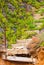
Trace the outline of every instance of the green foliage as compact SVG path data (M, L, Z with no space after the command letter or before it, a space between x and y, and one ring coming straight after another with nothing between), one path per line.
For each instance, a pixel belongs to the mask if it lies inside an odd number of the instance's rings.
M40 8L38 11L38 13L42 14L43 12L44 14L44 8Z
M40 45L40 46L44 46L44 42L43 41Z
M32 6L31 8L31 10L33 6L34 7L37 9L37 13L41 13L44 12L44 8L41 9L40 6L44 4L44 0L43 2L39 2L36 0L0 0L0 28L4 29L2 30L4 31L5 26L6 28L6 38L8 42L9 47L11 46L9 45L16 43L17 38L18 39L22 39L32 37L32 34L28 34L25 32L29 30L33 30L37 29L35 24L33 23L38 22L42 22L43 23L42 28L44 28L44 19L40 19L39 21L37 20L35 21L32 15L32 11L30 12L31 11L27 11L27 7L28 5ZM4 32L2 33L3 32L0 32L0 37L4 37L1 35L3 34L4 36ZM30 8L29 7L29 9L30 9ZM41 28L41 27L40 26L40 28ZM33 33L33 35L34 35L34 34Z
M40 7L40 3L36 1L33 1L32 4L34 6L37 8L39 8Z

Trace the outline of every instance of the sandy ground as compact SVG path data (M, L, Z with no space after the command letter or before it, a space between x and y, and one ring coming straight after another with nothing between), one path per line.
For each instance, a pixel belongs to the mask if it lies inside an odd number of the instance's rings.
M43 50L42 48L38 54L38 60L36 65L44 65L44 47Z

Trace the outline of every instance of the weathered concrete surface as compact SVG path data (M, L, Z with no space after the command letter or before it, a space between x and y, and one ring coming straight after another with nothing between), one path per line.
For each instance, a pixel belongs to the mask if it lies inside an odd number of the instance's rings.
M0 59L0 65L33 65L29 63L28 63L16 62L11 62L2 60L1 56Z

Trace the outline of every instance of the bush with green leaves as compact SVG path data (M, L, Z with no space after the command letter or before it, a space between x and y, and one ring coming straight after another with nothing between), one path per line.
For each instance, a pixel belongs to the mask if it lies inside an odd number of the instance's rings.
M35 7L37 9L37 12L35 11L35 13L41 12L40 13L42 13L44 11L44 8L42 9L39 8L41 7L42 3L44 3L44 1L43 2L38 2L37 0L0 0L0 28L2 28L3 29L3 33L2 32L0 32L0 37L3 37L2 34L4 35L4 29L6 27L5 33L6 32L6 39L8 42L9 45L17 42L16 41L17 39L24 39L24 38L29 38L30 37L30 35L28 35L24 32L28 30L36 30L36 25L33 23L38 22L38 20L35 21L33 17L33 13L32 13L32 7ZM44 22L44 19L41 20L42 23ZM41 26L44 28L44 25ZM30 5L30 7L27 6ZM28 8L30 9L28 10ZM30 10L31 9L31 11ZM30 7L31 7L31 8ZM39 21L40 22L40 21ZM32 36L32 35L31 35Z

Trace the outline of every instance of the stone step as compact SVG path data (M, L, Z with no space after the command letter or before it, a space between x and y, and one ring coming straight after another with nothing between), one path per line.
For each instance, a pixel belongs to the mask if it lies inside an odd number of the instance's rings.
M4 54L2 58L5 60L12 61L14 61L25 62L31 62L36 63L36 59L35 58L31 58L30 56L30 58L26 57L22 57L12 56L7 56L6 60L5 57L5 56Z

